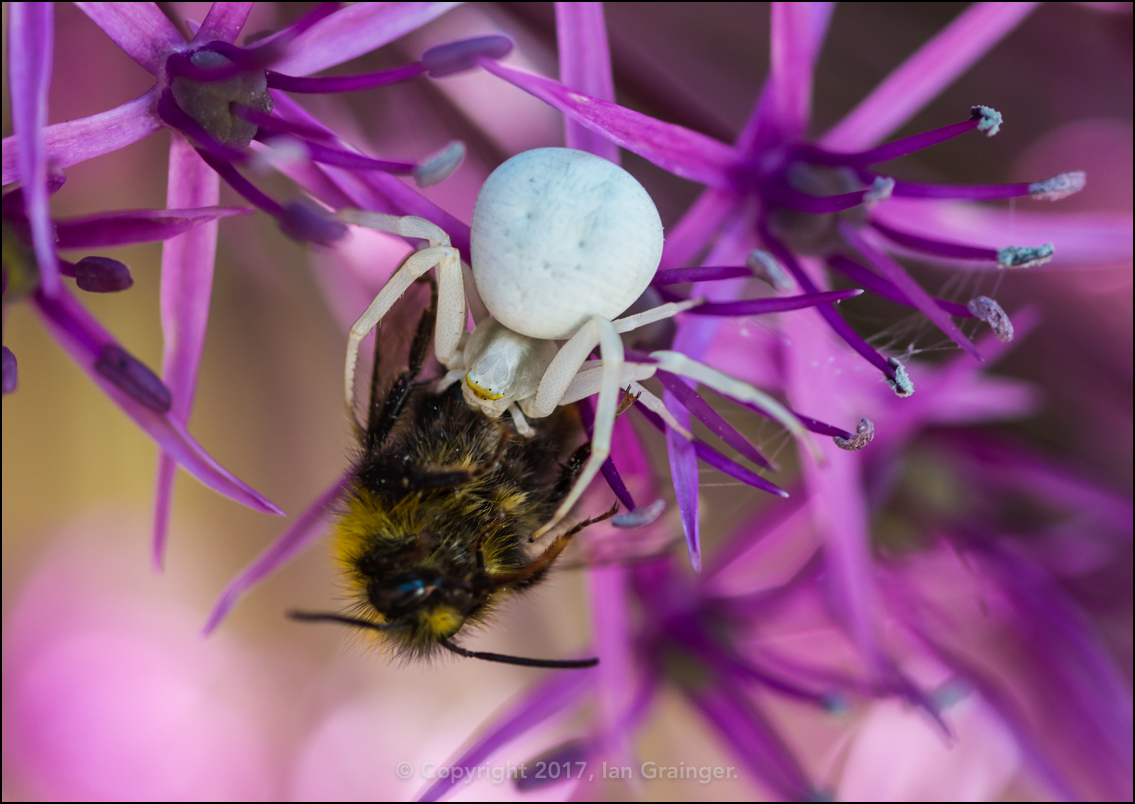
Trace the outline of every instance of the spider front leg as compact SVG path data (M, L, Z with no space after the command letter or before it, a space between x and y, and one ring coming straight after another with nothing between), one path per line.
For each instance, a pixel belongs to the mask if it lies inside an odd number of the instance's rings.
M567 515L586 489L609 455L612 435L620 395L620 382L624 358L622 342L612 321L593 316L564 344L545 372L534 399L522 401L521 408L526 415L536 418L549 416L560 403L579 370L593 349L599 345L603 366L595 415L591 454L572 488L550 520L529 537L536 540L553 528Z
M345 222L392 234L428 240L430 246L409 256L395 273L352 327L349 335L345 371L345 398L348 410L353 411L355 400L355 374L360 343L415 281L436 265L438 273L438 308L434 339L435 354L442 364L451 367L456 360L459 341L465 330L466 312L460 254L450 243L448 235L433 223L418 217L400 217L359 210L348 209L340 212L339 217Z

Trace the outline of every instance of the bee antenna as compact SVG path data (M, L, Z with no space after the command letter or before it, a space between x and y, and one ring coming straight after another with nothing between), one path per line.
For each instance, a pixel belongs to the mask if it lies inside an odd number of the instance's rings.
M375 631L383 632L403 627L377 623L366 620L333 613L308 612L293 610L286 614L291 619L303 622L332 622Z
M448 650L460 656L513 665L557 669L583 669L595 666L599 663L599 658L594 658L579 660L546 660L512 656L488 652L472 651L460 647L445 639L440 639L440 644Z

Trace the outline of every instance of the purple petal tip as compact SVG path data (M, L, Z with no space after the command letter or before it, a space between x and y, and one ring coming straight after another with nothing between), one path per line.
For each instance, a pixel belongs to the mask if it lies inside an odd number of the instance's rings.
M142 363L117 344L112 343L104 345L94 367L96 371L126 394L145 407L160 414L168 413L172 405L171 393L158 376Z
M7 346L3 346L2 357L2 392L4 396L14 392L18 386L18 378L17 361L15 355Z

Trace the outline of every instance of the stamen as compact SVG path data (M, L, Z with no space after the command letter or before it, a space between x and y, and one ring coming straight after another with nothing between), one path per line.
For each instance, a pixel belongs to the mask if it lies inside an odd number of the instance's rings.
M280 204L257 188L240 174L229 162L219 158L204 148L196 148L197 152L208 165L214 170L237 192L256 207L266 212L279 220L284 211Z
M88 256L80 260L75 267L75 275L77 286L84 291L95 293L119 292L132 286L133 280L128 267L123 263L115 259L99 256Z
M856 429L855 434L848 438L836 436L832 439L838 448L849 451L857 451L865 447L873 440L874 434L874 426L872 422L866 418L862 418Z
M715 281L736 278L745 278L755 273L752 268L745 268L733 266L708 266L704 267L659 270L651 281L653 285L667 285L706 281Z
M1044 264L1050 261L1054 254L1054 245L1050 243L1037 247L1025 247L1009 246L998 250L997 255L998 267L1003 269L1028 268Z
M886 299L917 309L916 305L894 284L847 257L837 254L831 256L827 261L829 266L843 273L857 283L862 285L868 290ZM951 315L968 318L972 317L967 306L934 297L934 302L942 309Z
M430 155L418 166L413 169L413 175L419 187L427 187L437 184L453 173L462 164L465 154L465 145L459 141L454 141L442 149Z
M788 292L793 289L794 283L782 265L768 252L755 248L747 257L746 266L754 276L764 281L779 292Z
M977 126L978 130L985 132L988 138L994 136L998 133L1003 120L1001 114L992 108L984 106L975 106L971 108L971 112L979 122Z
M887 359L887 361L894 371L894 379L888 378L888 383L899 397L908 397L914 393L914 387L903 365L897 358L892 357Z
M429 49L423 54L421 62L431 78L437 78L476 68L480 56L498 60L509 54L515 45L509 37L502 35L488 35L440 45Z
M312 161L355 170L379 170L396 175L407 175L415 170L415 165L408 163L380 160L314 143L305 143Z
M170 410L172 403L171 393L158 376L116 343L110 343L103 346L99 357L94 364L95 370L123 392L145 407L159 414L165 414Z
M733 317L769 314L807 308L836 303L861 295L862 289L847 289L836 291L825 291L820 293L746 300L731 302L707 302L691 308L687 312L692 315L723 316ZM674 302L683 300L676 294L660 289L659 293L666 302Z
M887 161L925 149L977 128L991 136L996 133L1001 121L1001 115L988 107L973 106L969 120L921 133L858 153L836 153L808 144L796 146L790 157L818 165L860 167Z
M894 366L864 340L835 310L832 305L820 305L817 310L837 335L869 362L881 370L889 381L893 383L896 373ZM759 227L761 238L781 263L785 265L804 291L810 293L820 292L818 287L796 261L792 253L770 233L766 224Z
M640 528L653 523L660 517L666 505L662 499L658 500L646 507L618 514L611 519L612 526L622 529L633 529Z
M17 361L15 355L7 346L2 346L2 394L7 395L12 393L17 390L18 384L18 376Z
M1030 197L1039 200L1057 201L1078 192L1083 189L1086 183L1086 173L1082 171L1069 171L1029 185L1028 189Z
M404 66L371 73L348 76L322 77L294 77L268 70L266 77L268 87L294 93L309 94L323 94L349 92L381 87L407 81L426 72L426 68L420 61Z
M1008 316L997 302L987 297L979 296L969 302L967 306L971 313L977 318L989 324L1000 342L1011 342L1014 336L1013 326Z
M929 254L959 259L994 261L998 260L998 252L994 249L936 240L900 231L872 219L870 225L893 242L906 247Z

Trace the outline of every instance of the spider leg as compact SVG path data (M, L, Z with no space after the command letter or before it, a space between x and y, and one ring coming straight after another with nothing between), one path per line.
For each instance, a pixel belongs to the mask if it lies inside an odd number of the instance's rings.
M671 317L706 302L704 298L697 298L691 300L667 303L646 311L617 319L612 322L617 332L622 333L628 332Z
M621 396L619 392L623 358L623 345L611 321L592 316L561 348L547 369L534 398L524 412L528 415L537 417L549 415L561 401L566 391L591 351L599 344L603 364L595 416L591 455L572 489L551 518L533 534L532 539L537 539L559 523L571 510L609 455L612 433L618 405Z
M824 461L822 454L797 417L772 397L746 383L731 377L677 352L669 351L655 351L650 356L658 361L657 368L690 378L711 388L724 396L760 407L771 417L780 423L805 445L820 464Z
M339 217L349 223L401 236L428 240L430 246L409 256L352 327L349 335L345 371L345 400L349 409L354 409L354 386L358 349L362 339L372 330L413 282L432 268L437 267L439 287L438 312L435 328L435 351L440 361L449 368L456 357L457 347L466 324L464 291L460 255L451 245L448 235L433 223L417 217L398 217L377 213L348 209L340 212Z
M654 375L657 367L651 364L639 363L624 363L620 375L620 387L624 388L648 409L660 416L666 424L687 439L692 439L692 434L680 424L659 398L640 385L637 381L647 379ZM561 400L561 404L568 404L598 393L601 385L603 369L602 361L589 361L574 377Z

